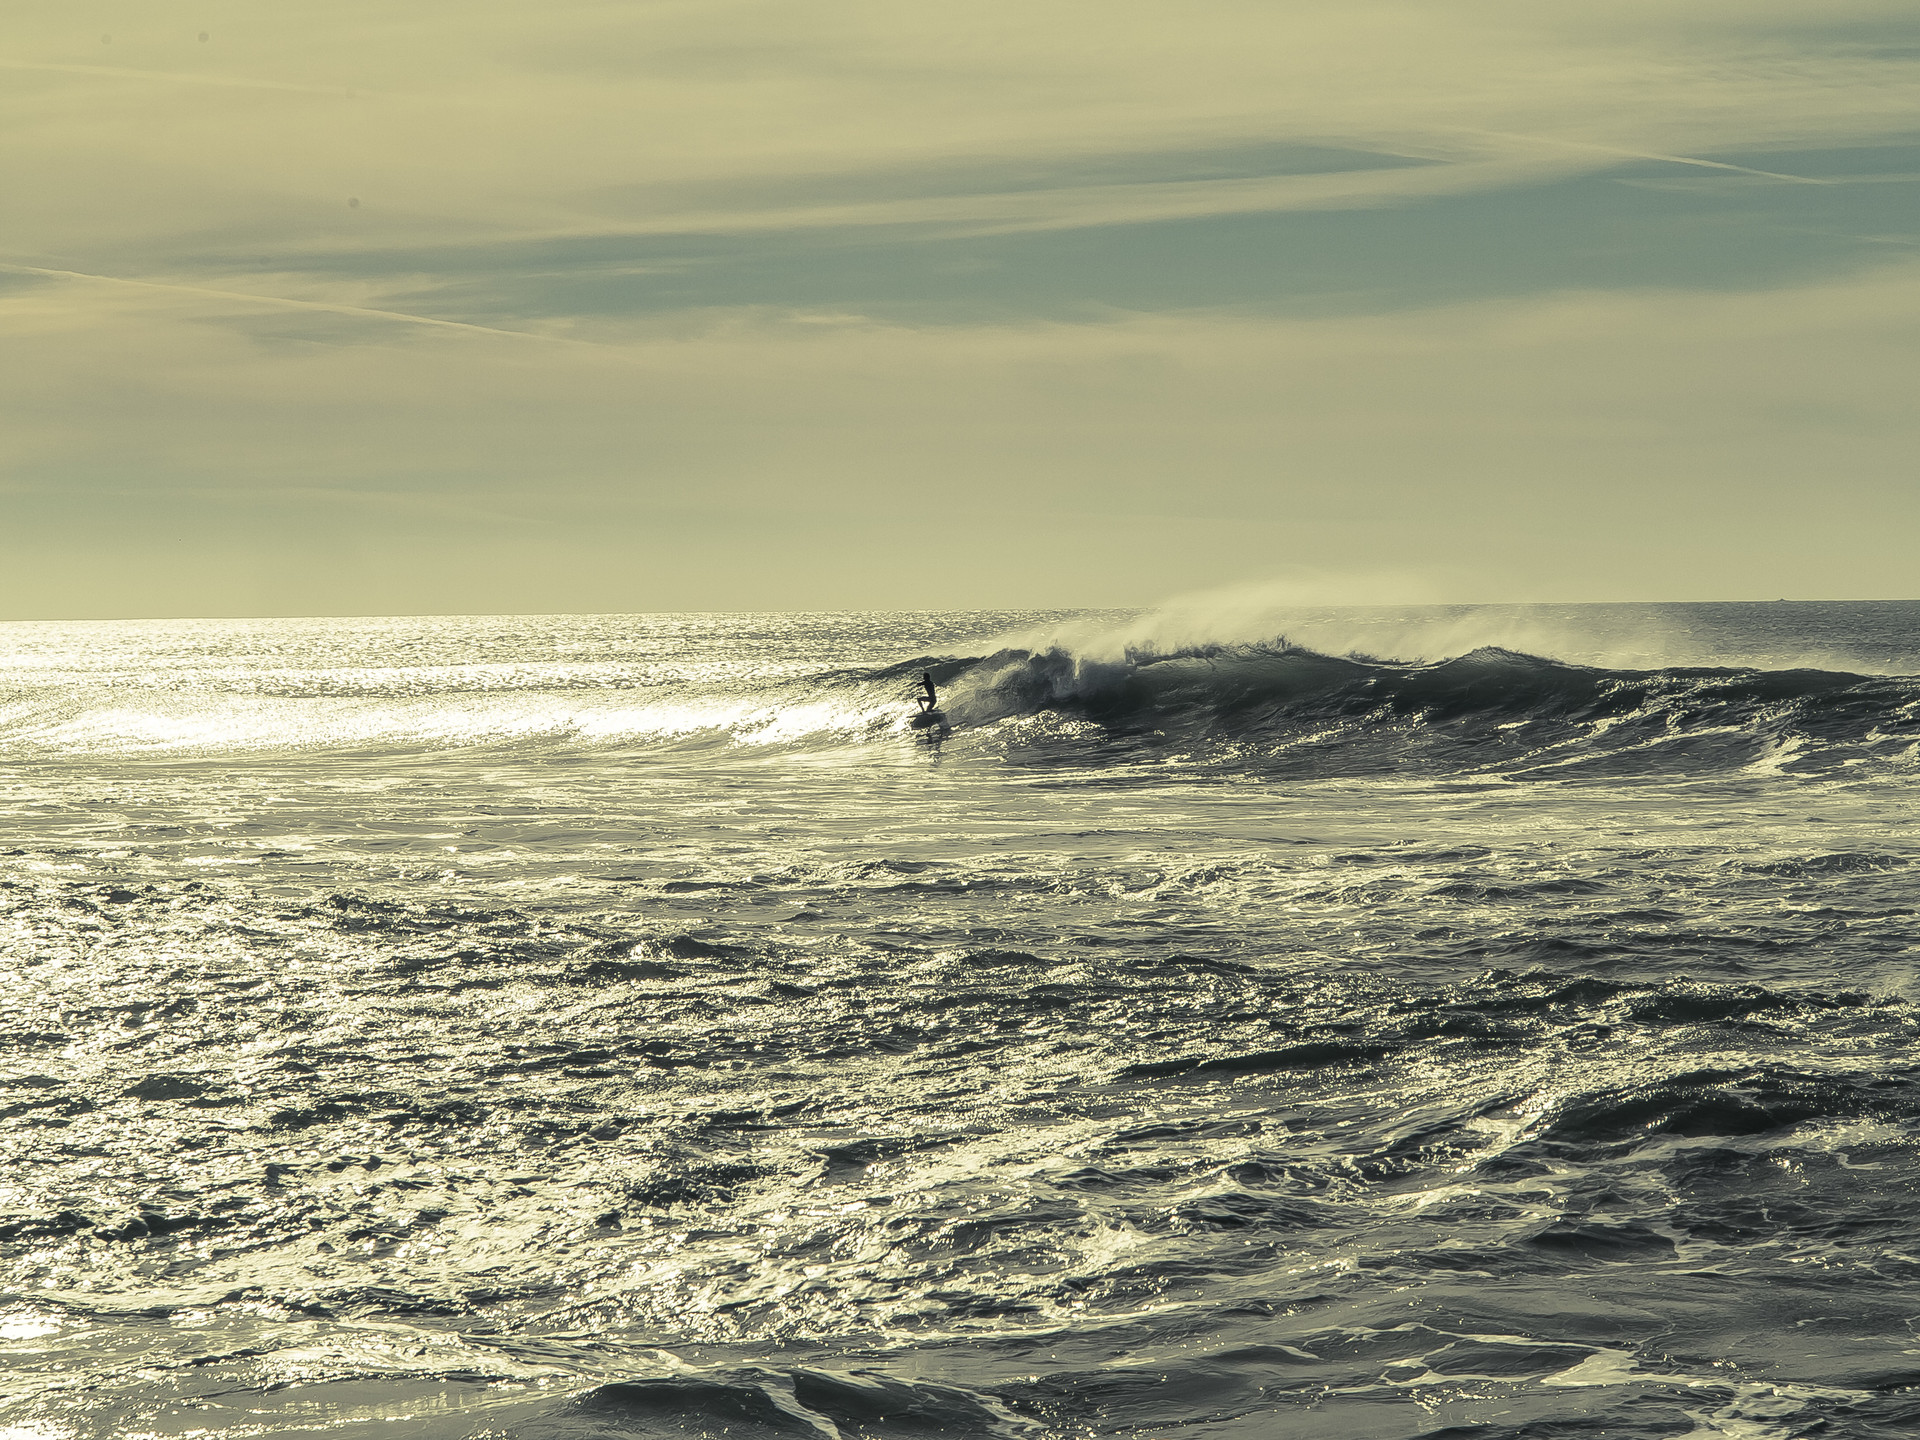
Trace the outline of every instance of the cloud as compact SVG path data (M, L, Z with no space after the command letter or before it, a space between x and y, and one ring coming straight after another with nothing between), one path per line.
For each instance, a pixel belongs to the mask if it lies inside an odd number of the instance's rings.
M24 549L69 561L19 564L0 580L11 607L207 609L153 598L264 566L242 609L285 609L319 569L364 610L890 604L909 586L927 603L1133 603L1233 576L1295 575L1351 599L1358 577L1388 575L1441 598L1619 598L1908 588L1915 430L1907 380L1920 358L1920 267L1904 265L1837 283L1720 295L1576 292L1370 316L1134 315L1099 324L813 326L757 311L634 324L617 347L534 348L452 330L384 326L378 344L264 340L201 320L187 296L96 287L56 305L57 286L14 292L0 306L7 344L0 421L13 532ZM119 568L74 567L69 549L142 555L174 531L197 559L129 590ZM938 556L935 592L911 559Z

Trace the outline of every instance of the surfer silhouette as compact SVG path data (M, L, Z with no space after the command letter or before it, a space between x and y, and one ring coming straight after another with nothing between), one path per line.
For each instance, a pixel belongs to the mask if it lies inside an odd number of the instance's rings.
M937 692L929 672L922 672L921 684L924 690L924 694L918 697L918 702L922 712L930 712L937 707Z

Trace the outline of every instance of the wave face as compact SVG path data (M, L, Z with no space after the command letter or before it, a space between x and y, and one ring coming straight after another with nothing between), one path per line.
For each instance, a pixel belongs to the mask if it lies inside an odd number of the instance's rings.
M1434 664L1414 665L1324 654L1279 642L1090 661L1061 650L1005 652L944 670L955 692L949 713L974 724L1049 713L1085 720L1109 736L1146 744L1217 743L1245 763L1298 776L1372 774L1424 770L1446 772L1514 771L1544 777L1604 776L1781 764L1805 768L1910 760L1920 736L1920 680L1811 670L1696 668L1631 671L1582 666L1487 646Z
M124 626L13 627L16 645L0 672L0 755L186 758L295 753L410 754L479 749L538 752L823 747L896 743L910 735L919 674L933 675L953 732L916 737L1023 759L1104 767L1154 760L1302 779L1394 775L1488 775L1571 780L1773 769L1802 773L1902 771L1920 738L1920 677L1801 664L1607 666L1482 645L1429 660L1332 653L1278 633L1220 640L1159 634L1116 616L1097 624L1049 615L1002 613L939 618L888 616L689 617L156 623ZM1023 629L1033 638L960 653L932 647L893 663L873 664L874 649ZM1471 636L1457 620L1433 630L1345 626L1344 639L1423 646ZM1889 638L1867 648L1881 667L1911 659ZM1544 644L1554 637L1510 624L1493 628ZM1879 611L1881 628L1896 630L1915 617ZM1309 640L1333 627L1309 617L1297 623Z

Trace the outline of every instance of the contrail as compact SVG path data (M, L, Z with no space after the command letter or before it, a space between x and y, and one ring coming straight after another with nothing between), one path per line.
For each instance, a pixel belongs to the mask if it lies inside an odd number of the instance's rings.
M1826 179L1769 171L1732 163L1681 155L1639 150L1559 137L1463 128L1454 132L1606 154L1621 157L1715 169L1789 182L1812 185L1828 185L1835 182Z
M590 340L514 330L334 302L304 300L157 281L143 280L0 261L0 271L179 293L231 301L368 318L507 337L518 340L587 347L607 352L616 349Z

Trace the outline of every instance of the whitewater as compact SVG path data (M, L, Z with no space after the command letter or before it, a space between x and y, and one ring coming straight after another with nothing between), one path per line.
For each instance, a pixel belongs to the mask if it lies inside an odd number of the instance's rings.
M1253 595L1133 612L936 612L9 623L0 632L0 1437L119 1437L1136 1437L1896 1437L1920 1428L1920 1064L1916 1055L1920 602L1279 609ZM951 730L912 728L920 675L932 676Z

